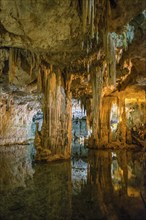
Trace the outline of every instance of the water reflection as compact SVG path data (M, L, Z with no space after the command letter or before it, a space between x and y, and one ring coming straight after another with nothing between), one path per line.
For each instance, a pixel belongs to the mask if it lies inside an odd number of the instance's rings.
M1 170L0 181L1 191L10 189L18 187L25 187L26 183L27 180L33 177L34 169L33 171L32 164L32 156L31 158L32 146L30 145L27 146L23 145L16 145L11 147L7 146L0 147L0 164Z
M83 161L80 157L80 159L74 159L72 162L72 193L73 195L77 195L81 192L83 185L87 183L87 162Z
M83 219L88 220L107 220L112 220L117 219L121 220L130 219L141 220L145 219L144 212L144 205L140 195L140 191L143 190L143 180L144 175L143 170L143 153L122 151L113 152L109 151L89 151L88 160L75 159L71 163L70 161L45 164L34 164L32 169L30 152L30 148L25 147L20 150L10 152L11 147L7 153L1 153L2 157L1 163L2 167L1 196L0 206L1 208L1 219L5 220L13 219L18 220L36 219L57 220L79 220Z
M142 191L143 183L143 168L142 164L143 160L143 153L122 152L118 151L113 153L109 151L90 151L89 156L89 162L90 168L88 174L88 183L85 187L86 193L83 194L86 195L85 200L91 204L92 208L92 212L87 219L96 219L96 215L98 219L144 219L144 205L140 196L140 191ZM90 209L87 213L90 214Z

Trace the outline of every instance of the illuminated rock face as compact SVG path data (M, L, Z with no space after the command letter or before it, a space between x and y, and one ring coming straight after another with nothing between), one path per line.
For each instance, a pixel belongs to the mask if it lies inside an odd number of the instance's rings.
M96 106L96 109L92 109L92 114L91 113L87 111L87 118L89 118L89 125L93 128L91 137L89 139L89 147L94 148L114 148L118 147L125 148L129 148L132 143L132 130L136 125L136 130L135 134L143 141L144 141L144 133L145 113L144 106L146 105L145 100L145 91L141 90L136 92L135 88L129 87L122 92L116 92L111 96L102 97L99 105L95 104L92 100L92 106ZM116 117L112 122L111 114L113 105L117 106L116 107L116 113L115 111ZM88 112L92 116L88 117ZM142 133L139 136L138 133ZM97 100L99 98L96 96ZM144 142L142 144L144 147ZM96 115L95 113L96 110Z
M0 128L0 145L1 145L24 144L32 142L34 139L34 134L32 130L32 126L33 122L32 119L34 115L40 107L40 106L39 102L31 100L34 98L32 96L26 97L25 98L19 94L19 96L17 92L17 95L3 94L0 98L1 109L0 110L1 114L0 123L1 121Z

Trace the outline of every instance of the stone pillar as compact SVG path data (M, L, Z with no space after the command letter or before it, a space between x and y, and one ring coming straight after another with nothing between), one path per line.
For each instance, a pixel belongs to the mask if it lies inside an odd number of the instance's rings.
M89 97L86 101L86 115L87 113L86 119L87 129L89 132L92 126L92 99L90 98Z
M100 114L101 128L101 137L103 144L107 144L109 141L109 117L110 112L108 104L108 98L104 98L102 101L102 110Z
M100 138L101 146L105 146L112 141L111 133L110 122L110 116L112 104L114 97L103 97L102 102L102 108L100 112L100 121L101 129L100 134L101 132Z
M101 101L102 83L102 72L99 66L98 68L96 68L95 72L92 72L91 74L93 94L92 107L92 135L89 141L89 145L94 148L95 147L99 146L100 134L100 130L99 119L100 115Z
M71 155L71 151L72 135L72 94L70 90L72 81L72 75L68 75L66 83L66 103L67 119L66 117L67 123L67 141L69 146L66 149L66 150L65 154L70 156Z
M120 98L118 101L119 111L119 116L120 120L118 126L118 140L124 144L125 146L126 142L126 135L127 133L126 120L125 104L125 100L124 98Z
M49 69L43 66L43 70L41 74L43 85L44 100L43 111L44 116L42 129L41 134L41 145L39 151L36 143L35 145L37 152L36 156L36 160L42 160L49 161L61 159L66 159L70 158L71 152L71 138L72 140L71 133L71 96L70 87L71 77L67 79L64 79L60 71L54 73L51 68ZM40 80L40 75L39 78Z

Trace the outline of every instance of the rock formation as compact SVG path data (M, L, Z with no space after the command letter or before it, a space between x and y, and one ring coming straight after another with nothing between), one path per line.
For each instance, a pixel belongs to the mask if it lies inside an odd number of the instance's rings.
M140 107L138 111L141 115L139 121L136 115L132 117L137 120L139 124L146 122L144 110L145 102L145 91L146 87L145 68L146 58L145 41L146 33L145 29L146 17L146 7L145 0L130 0L126 2L113 0L48 0L27 0L24 2L20 0L13 1L9 0L1 0L0 5L0 109L0 145L7 144L13 144L26 141L31 137L30 132L31 120L36 112L41 108L43 112L43 123L41 131L37 130L34 143L37 151L36 156L36 160L46 160L69 159L71 150L72 129L71 120L72 116L71 105L72 98L80 100L87 113L87 125L93 130L89 142L89 147L99 148L100 147L109 147L113 145L113 134L110 123L111 111L113 104L117 104L118 114L118 126L116 140L116 146L121 146L129 147L125 144L131 143L131 137L129 131L135 123L130 125L128 116L131 106L137 102Z

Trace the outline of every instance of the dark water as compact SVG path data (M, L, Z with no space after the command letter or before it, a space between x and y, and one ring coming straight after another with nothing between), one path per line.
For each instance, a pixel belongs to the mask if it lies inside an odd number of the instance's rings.
M138 220L146 220L144 204L140 195L140 192L144 192L144 153L140 152L133 152L119 151L115 152L109 151L90 151L87 160L78 159L74 159L74 161L58 162L46 164L32 164L31 151L31 146L21 146L17 147L1 148L1 158L0 162L1 168L1 183L0 204L1 220L33 220L37 219L48 220L107 220L114 220L118 219L123 220L127 219Z

